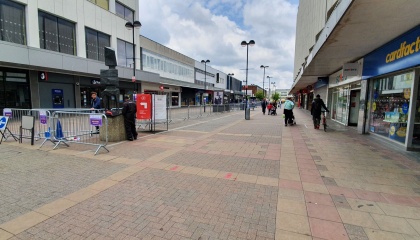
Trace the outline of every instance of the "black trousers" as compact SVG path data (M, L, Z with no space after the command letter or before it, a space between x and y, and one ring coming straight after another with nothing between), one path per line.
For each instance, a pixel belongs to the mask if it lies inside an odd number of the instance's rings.
M292 119L293 114L292 110L284 109L285 118L285 122L286 126L288 124L288 120L291 119Z
M126 135L127 139L136 139L138 134L137 135L135 124L135 115L130 115L132 114L124 116L124 124L126 132Z

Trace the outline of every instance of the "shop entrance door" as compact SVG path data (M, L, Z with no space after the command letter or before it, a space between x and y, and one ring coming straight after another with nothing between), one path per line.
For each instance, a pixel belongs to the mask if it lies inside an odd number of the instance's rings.
M350 108L349 115L349 126L357 126L359 115L360 94L360 90L352 90L350 94L350 103L349 110Z

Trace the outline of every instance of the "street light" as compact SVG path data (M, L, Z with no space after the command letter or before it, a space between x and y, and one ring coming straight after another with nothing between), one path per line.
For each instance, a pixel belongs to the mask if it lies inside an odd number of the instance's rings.
M270 66L267 66L261 65L260 68L264 68L263 83L263 96L265 99L265 92L264 88L265 78L265 69L269 67Z
M230 93L229 99L229 103L234 100L231 99L234 99L234 96L232 96L233 91L232 80L232 76L234 76L234 73L230 73L226 75L229 77L228 82L228 89L231 90Z
M135 75L136 67L135 50L135 30L133 29L137 28L137 29L141 27L143 25L138 21L134 21L133 23L129 22L126 23L125 26L128 30L132 30L133 49L133 75L132 80L134 84L134 91L138 92L136 81Z
M269 80L269 99L271 96L271 87L270 82L271 78L272 78L274 77L267 76L267 77Z
M206 71L206 67L207 63L210 63L210 60L201 60L201 63L204 63L205 67L205 75L204 73L205 77L204 86L205 91L204 91L203 95L204 109L204 113L206 110L206 102L204 101L205 97L204 99L204 93L206 93L207 88L206 83L206 75L207 75Z
M241 44L242 47L247 47L247 51L246 68L246 84L245 88L246 92L246 104L244 108L245 110L245 119L248 120L247 118L247 114L246 114L249 107L248 106L248 97L247 93L248 83L248 54L249 46L251 46L255 45L255 41L253 40L251 40L247 43L246 41L242 41Z

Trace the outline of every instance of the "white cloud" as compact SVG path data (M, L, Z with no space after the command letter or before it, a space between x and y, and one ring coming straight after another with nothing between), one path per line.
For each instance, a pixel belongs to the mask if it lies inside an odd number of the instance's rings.
M291 86L293 77L293 64L295 37L295 28L297 9L297 5L290 3L286 0L152 0L139 0L140 6L140 19L142 23L141 34L157 42L199 61L203 59L209 59L212 67L227 73L234 73L236 78L245 80L245 71L240 69L246 69L246 48L240 47L241 40L255 40L256 45L249 48L249 69L248 78L249 84L257 84L262 86L263 70L259 68L260 64L271 66L266 69L266 75L272 76L277 88L287 88Z

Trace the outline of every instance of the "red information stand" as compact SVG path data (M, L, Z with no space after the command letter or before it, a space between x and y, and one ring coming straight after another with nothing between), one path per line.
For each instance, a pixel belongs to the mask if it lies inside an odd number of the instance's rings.
M137 111L136 118L140 120L150 120L152 117L152 106L151 95L149 94L137 94L136 99Z

